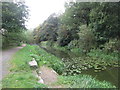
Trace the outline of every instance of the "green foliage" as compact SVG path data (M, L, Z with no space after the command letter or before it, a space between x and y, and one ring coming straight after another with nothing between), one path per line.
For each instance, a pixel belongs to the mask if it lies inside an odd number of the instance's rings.
M20 42L21 41L23 40L22 35L23 37L22 32L26 30L25 26L25 22L27 19L28 14L28 10L27 6L24 5L26 4L19 2L20 3L6 2L2 2L2 27L0 29L0 34L1 34L3 39L2 44L3 48L5 48L9 46L13 45L13 46L18 44L19 46Z
M26 22L25 18L26 20L28 15L28 10L27 6L24 6L26 5L22 2L15 3L11 2L2 2L2 28L6 30L8 31L6 32L18 32L24 29L25 29L25 20Z
M40 35L39 35L41 30L41 26L40 25L34 29L33 32L34 42L38 44L40 42L39 39L40 39Z
M11 32L6 34L8 35L4 37L3 35L2 40L2 48L6 48L7 47L20 45L21 41L23 41L24 38L22 37L24 37L23 34L23 33L18 32L20 33L12 32Z
M69 2L71 3L66 3L66 9L64 13L60 16L59 15L60 23L58 34L58 41L60 46L64 46L68 45L71 41L75 39L79 39L78 33L79 29L79 25L83 24L87 24L88 27L89 21L89 16L90 10L91 6L90 8L90 3L81 3Z
M41 26L41 27L37 29L39 29L37 33L36 31L37 34L39 31L39 42L42 41L48 41L46 40L51 41L56 41L57 39L57 35L58 23L58 19L56 15L57 14L51 14L45 22L44 20L44 22Z
M120 40L114 39L110 39L108 43L104 43L106 44L103 46L105 51L110 52L108 53L115 52L120 52L120 47L119 49L120 44Z
M89 15L91 8L90 4L91 6L91 4L87 2L83 3L75 2L68 2L70 3L66 3L65 7L66 5L66 9L64 13L63 12L63 16L62 14L60 18L62 24L66 25L69 29L79 30L78 29L78 28L81 23L86 24L88 25L89 23Z
M108 61L112 60L116 61L119 60L119 54L115 52L107 54L105 51L97 49L95 51L94 49L90 51L87 55L94 58L98 59L102 59Z
M40 47L38 50L39 56L37 56L37 59L35 55L34 57L36 58L39 64L39 66L46 65L54 69L57 73L62 74L62 73L64 70L64 65L62 61L60 59L53 55L48 53L42 49Z
M90 50L91 49L95 47L95 37L93 33L90 28L89 28L85 25L83 25L79 27L80 29L79 33L78 31L79 39L78 40L74 40L69 43L68 46L70 49L79 48L78 52L80 50L82 52L89 52Z
M39 45L42 46L47 47L47 45L48 41L42 41L42 43L41 41Z
M68 88L116 88L116 87L107 82L103 81L104 82L99 81L94 78L90 77L92 76L84 75L77 75L75 76L60 76L58 82L57 81L56 85L62 85Z
M41 33L39 39L44 40L51 40L51 35L52 35L52 39L54 35L55 41L57 40L59 46L67 46L71 41L76 42L77 39L78 41L77 46L78 46L85 52L89 52L91 48L102 45L109 41L109 39L116 38L120 39L119 35L120 33L119 26L120 28L119 23L118 11L120 7L120 3L114 2L115 3L107 2L102 3L98 2L87 2L83 3L79 2L69 2L65 4L65 12L62 14L57 16L57 20L54 20L52 17L51 19L49 18L44 22L42 27L41 29ZM53 32L53 30L56 35L51 34ZM51 28L51 26L52 25L55 27ZM53 43L55 42L50 42ZM71 46L73 45L68 45ZM51 30L52 28L52 32ZM59 25L56 25L57 24ZM74 40L76 41L73 41Z
M80 74L83 70L87 70L92 69L96 72L99 72L107 69L107 67L119 67L119 56L120 56L118 52L107 53L106 51L98 49L94 49L90 50L91 51L85 54L86 53L82 53L84 52L80 49L82 48L72 48L71 51L74 52L73 55L74 53L77 54L77 57L72 57L71 53L70 56L71 57L65 57L63 60L63 61L65 64L65 66L64 71L62 75L73 75ZM68 52L66 51L71 52L66 49L71 49L67 47L69 46L65 47L60 47L56 45L53 47L57 50L64 51ZM73 44L75 44L74 42ZM78 56L79 54L79 58Z
M54 46L53 47L58 50L65 51L69 49L67 46L61 47L61 45L60 47L58 43L54 43Z
M73 38L74 39L72 39L70 39L70 44L68 46L71 48L75 48L77 47L82 49L82 51L86 52L90 51L91 48L95 48L97 44L97 46L103 45L107 42L112 38L116 38L119 39L119 33L120 35L119 28L119 24L118 20L119 20L118 16L118 12L117 12L119 9L120 3L101 3L86 3L74 2L70 2L66 4L66 8L65 13L64 13L60 16L60 20L61 26L66 26L66 29L64 30L62 28L63 32L61 35L63 35L65 30L69 30L71 34L73 34L69 37ZM76 34L78 33L79 35L79 40L74 40L75 39L71 36ZM60 37L63 37L63 41L66 40L67 39L62 36ZM74 31L75 33L71 32ZM74 43L75 45L75 46L73 45ZM79 30L81 31L78 31Z
M63 25L59 28L58 35L58 45L61 46L65 46L69 44L71 40L75 39L74 38L72 34L72 31L69 30L67 26Z
M9 75L2 81L3 85L2 87L5 88L47 88L47 86L43 84L41 84L37 82L37 78L31 73L33 72L27 72L21 71L23 72L18 72L12 73Z
M90 14L91 26L96 36L96 40L98 44L98 45L103 44L111 38L115 38L119 37L120 32L119 28L120 29L119 23L118 20L119 20L118 13L119 8L120 10L120 5L119 5L120 3L114 2L115 3L105 2L103 3L97 3L97 5L94 4L93 6L95 7L92 9Z
M78 48L74 48L70 49L72 52L76 53L83 54L83 53L82 49Z
M119 67L119 54L114 52L115 53L108 54L104 52L101 50L92 50L88 53L87 54L87 55L80 53L78 53L82 55L79 57L75 57L68 59L70 58L64 58L63 62L65 63L65 69L63 73L63 75L74 75L78 74L77 75L81 73L82 71L92 69L96 72L99 72L106 69L108 66L113 67Z
M33 44L35 42L33 32L32 30L30 31L31 30L23 32L23 37L22 35L23 39L22 41L25 43L29 44Z

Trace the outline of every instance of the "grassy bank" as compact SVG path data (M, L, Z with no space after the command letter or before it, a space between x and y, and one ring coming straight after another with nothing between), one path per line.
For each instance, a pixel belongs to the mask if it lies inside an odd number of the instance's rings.
M61 74L64 68L64 64L60 61L60 59L46 52L42 49L41 49L37 46L28 45L22 49L15 54L11 60L11 62L10 62L12 67L10 68L10 72L11 71L9 75L7 75L7 77L3 79L2 84L3 82L3 88L42 88L47 87L46 85L38 83L38 78L35 77L35 75L33 75L32 70L33 70L28 64L28 62L32 60L34 57L38 63L39 67L43 65L47 65L49 67L53 68L57 73Z
M12 66L10 70L11 71L9 75L4 79L3 78L2 85L3 83L3 88L40 88L45 87L47 86L36 82L39 80L32 74L32 69L29 67L28 62L32 60L32 56L31 58L30 54L37 54L37 51L35 50L36 46L32 46L28 45L22 49L15 54L11 60L11 66Z
M33 69L29 67L28 62L32 60L32 58L35 58L38 63L39 67L43 65L45 65L52 68L59 74L63 74L64 72L65 65L64 64L60 59L53 55L48 53L44 50L36 46L27 45L27 46L22 49L15 54L11 61L12 66L10 70L12 72L2 81L3 85L3 88L40 88L47 87L46 85L42 84L41 84L37 82L38 80L32 72ZM67 76L59 76L58 81L58 82L54 84L58 85L62 85L66 87L75 88L111 88L115 87L106 82L101 82L90 76L86 75L77 75L71 76L65 75Z
M38 49L36 49L38 53L37 55L35 54L31 54L31 57L35 58L37 61L39 65L40 66L45 65L54 69L57 73L62 74L64 70L64 66L65 68L63 61L62 63L61 59L49 53L48 53L44 50L38 47L36 48Z

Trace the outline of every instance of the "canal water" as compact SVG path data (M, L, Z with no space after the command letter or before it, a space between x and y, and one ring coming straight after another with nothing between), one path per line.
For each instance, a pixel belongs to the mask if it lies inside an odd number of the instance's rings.
M119 75L118 77L118 71L120 68L116 67L118 68L114 67L107 67L106 69L99 72L95 72L94 69L89 69L82 71L81 75L82 74L87 75L91 75L91 76L96 78L97 79L101 81L105 81L109 82L117 87L119 87L118 83L118 79ZM65 59L69 59L70 61L68 61L72 63L72 61L70 60L71 58L84 56L85 55L79 55L68 50L64 51L56 49L49 47L40 47L42 48L49 53L50 53L62 59L64 58Z

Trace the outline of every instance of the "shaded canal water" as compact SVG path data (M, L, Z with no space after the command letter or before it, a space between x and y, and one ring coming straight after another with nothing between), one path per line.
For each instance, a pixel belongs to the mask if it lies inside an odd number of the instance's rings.
M82 71L81 75L82 74L87 75L91 75L91 76L96 78L97 79L101 81L105 81L109 82L114 85L118 87L119 87L118 83L118 79L119 75L118 77L118 71L120 68L110 67L106 67L108 68L104 70L99 72L95 72L94 69L90 69ZM68 61L72 63L73 62L69 59L76 57L81 57L81 56L72 52L67 50L65 51L58 50L50 47L44 48L46 47L42 47L43 49L49 53L50 53L62 59L63 57L64 59L67 58L71 61Z

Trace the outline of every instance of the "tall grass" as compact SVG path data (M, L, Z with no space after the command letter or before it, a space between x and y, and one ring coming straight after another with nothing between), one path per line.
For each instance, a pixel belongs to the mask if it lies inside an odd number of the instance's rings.
M99 81L94 78L90 77L92 76L86 75L76 75L74 76L61 76L58 78L58 82L54 83L57 85L62 85L67 88L114 88L116 87L107 82L103 81L104 82Z

